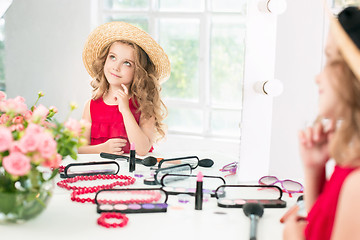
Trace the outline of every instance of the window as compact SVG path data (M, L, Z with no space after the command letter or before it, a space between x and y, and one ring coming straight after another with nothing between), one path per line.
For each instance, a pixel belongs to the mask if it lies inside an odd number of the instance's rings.
M244 56L246 28L246 1L224 0L201 0L196 1L188 0L167 1L163 0L154 1L142 0L103 0L102 5L102 22L117 21L124 21L135 25L149 33L158 41L168 55L172 66L171 78L162 85L163 89L162 94L169 111L166 121L170 133L231 139L238 141L240 137L240 129L242 98L242 85L244 74Z
M338 13L344 8L351 5L359 6L360 2L360 0L329 0L330 4L329 5L332 11L337 14Z
M247 0L169 0L100 0L98 6L97 24L110 21L124 21L134 24L151 34L162 46L169 56L172 66L171 78L163 86L163 95L169 110L168 124L169 128L169 136L166 142L159 147L164 151L197 154L211 153L218 162L240 161L238 174L240 181L255 181L257 176L267 175L269 171L272 110L272 98L255 92L255 87L258 83L274 79L275 65L276 30L277 15L258 9L261 1Z
M5 22L4 18L0 18L0 91L5 91L5 72L4 59L5 55L4 35L4 28Z

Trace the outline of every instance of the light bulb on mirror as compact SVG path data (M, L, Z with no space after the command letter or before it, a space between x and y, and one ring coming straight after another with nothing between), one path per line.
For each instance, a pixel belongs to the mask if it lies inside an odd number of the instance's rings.
M277 79L274 79L264 82L263 87L263 91L266 95L273 96L279 96L283 91L283 86L282 82Z
M286 11L287 5L286 0L260 0L258 4L258 9L262 12L268 13L272 13L278 15L283 13Z
M282 82L277 79L273 79L263 82L256 82L254 86L254 90L259 93L269 96L275 97L276 96L280 96L283 91L283 86Z

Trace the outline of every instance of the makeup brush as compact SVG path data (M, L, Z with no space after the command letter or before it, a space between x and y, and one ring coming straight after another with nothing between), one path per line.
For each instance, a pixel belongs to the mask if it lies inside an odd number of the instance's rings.
M156 165L158 159L152 156L148 156L143 159L136 158L135 161L138 164L142 164L145 166L152 166ZM100 157L110 159L116 160L119 159L125 159L128 161L129 161L129 157L128 156L113 154L102 152L101 154L100 152Z
M250 240L254 240L258 239L256 237L257 224L260 217L261 218L264 212L264 208L263 205L256 203L247 203L243 205L243 210L245 215L250 218Z
M141 160L140 158L142 164L146 166L153 166L157 164L155 163L159 162L156 160L158 159L152 156L147 156L149 157L145 157L145 158Z

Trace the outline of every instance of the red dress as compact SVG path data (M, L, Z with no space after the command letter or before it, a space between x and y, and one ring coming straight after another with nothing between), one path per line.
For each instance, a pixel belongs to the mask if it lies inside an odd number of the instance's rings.
M331 238L332 231L335 218L335 215L339 196L343 183L348 175L357 168L350 168L335 166L334 171L330 179L326 183L321 194L319 196L309 213L307 218L308 222L307 226L305 230L305 235L307 240L320 240L325 239L327 240Z
M127 140L126 146L122 149L125 153L129 153L130 146L124 123L122 114L118 111L118 105L108 105L104 102L102 97L96 100L91 100L90 105L90 111L92 123L91 128L91 140L90 145L97 145L105 142L109 139L114 138L122 138ZM137 108L133 104L131 98L129 101L129 107L137 123L139 124L140 117L141 113L137 112Z

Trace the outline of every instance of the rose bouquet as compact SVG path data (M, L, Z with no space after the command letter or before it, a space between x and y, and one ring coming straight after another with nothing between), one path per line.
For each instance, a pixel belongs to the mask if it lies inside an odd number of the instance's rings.
M72 159L77 159L77 148L86 143L82 135L86 126L84 122L68 118L63 124L53 119L58 110L54 107L47 108L42 105L35 106L39 99L43 96L42 92L39 92L37 101L29 110L25 102L25 99L19 96L12 99L7 99L5 93L0 91L0 222L17 222L29 219L39 214L44 208L52 192L53 186L52 180L58 172L59 165L62 159L69 155ZM77 107L74 105L70 105L70 113Z

